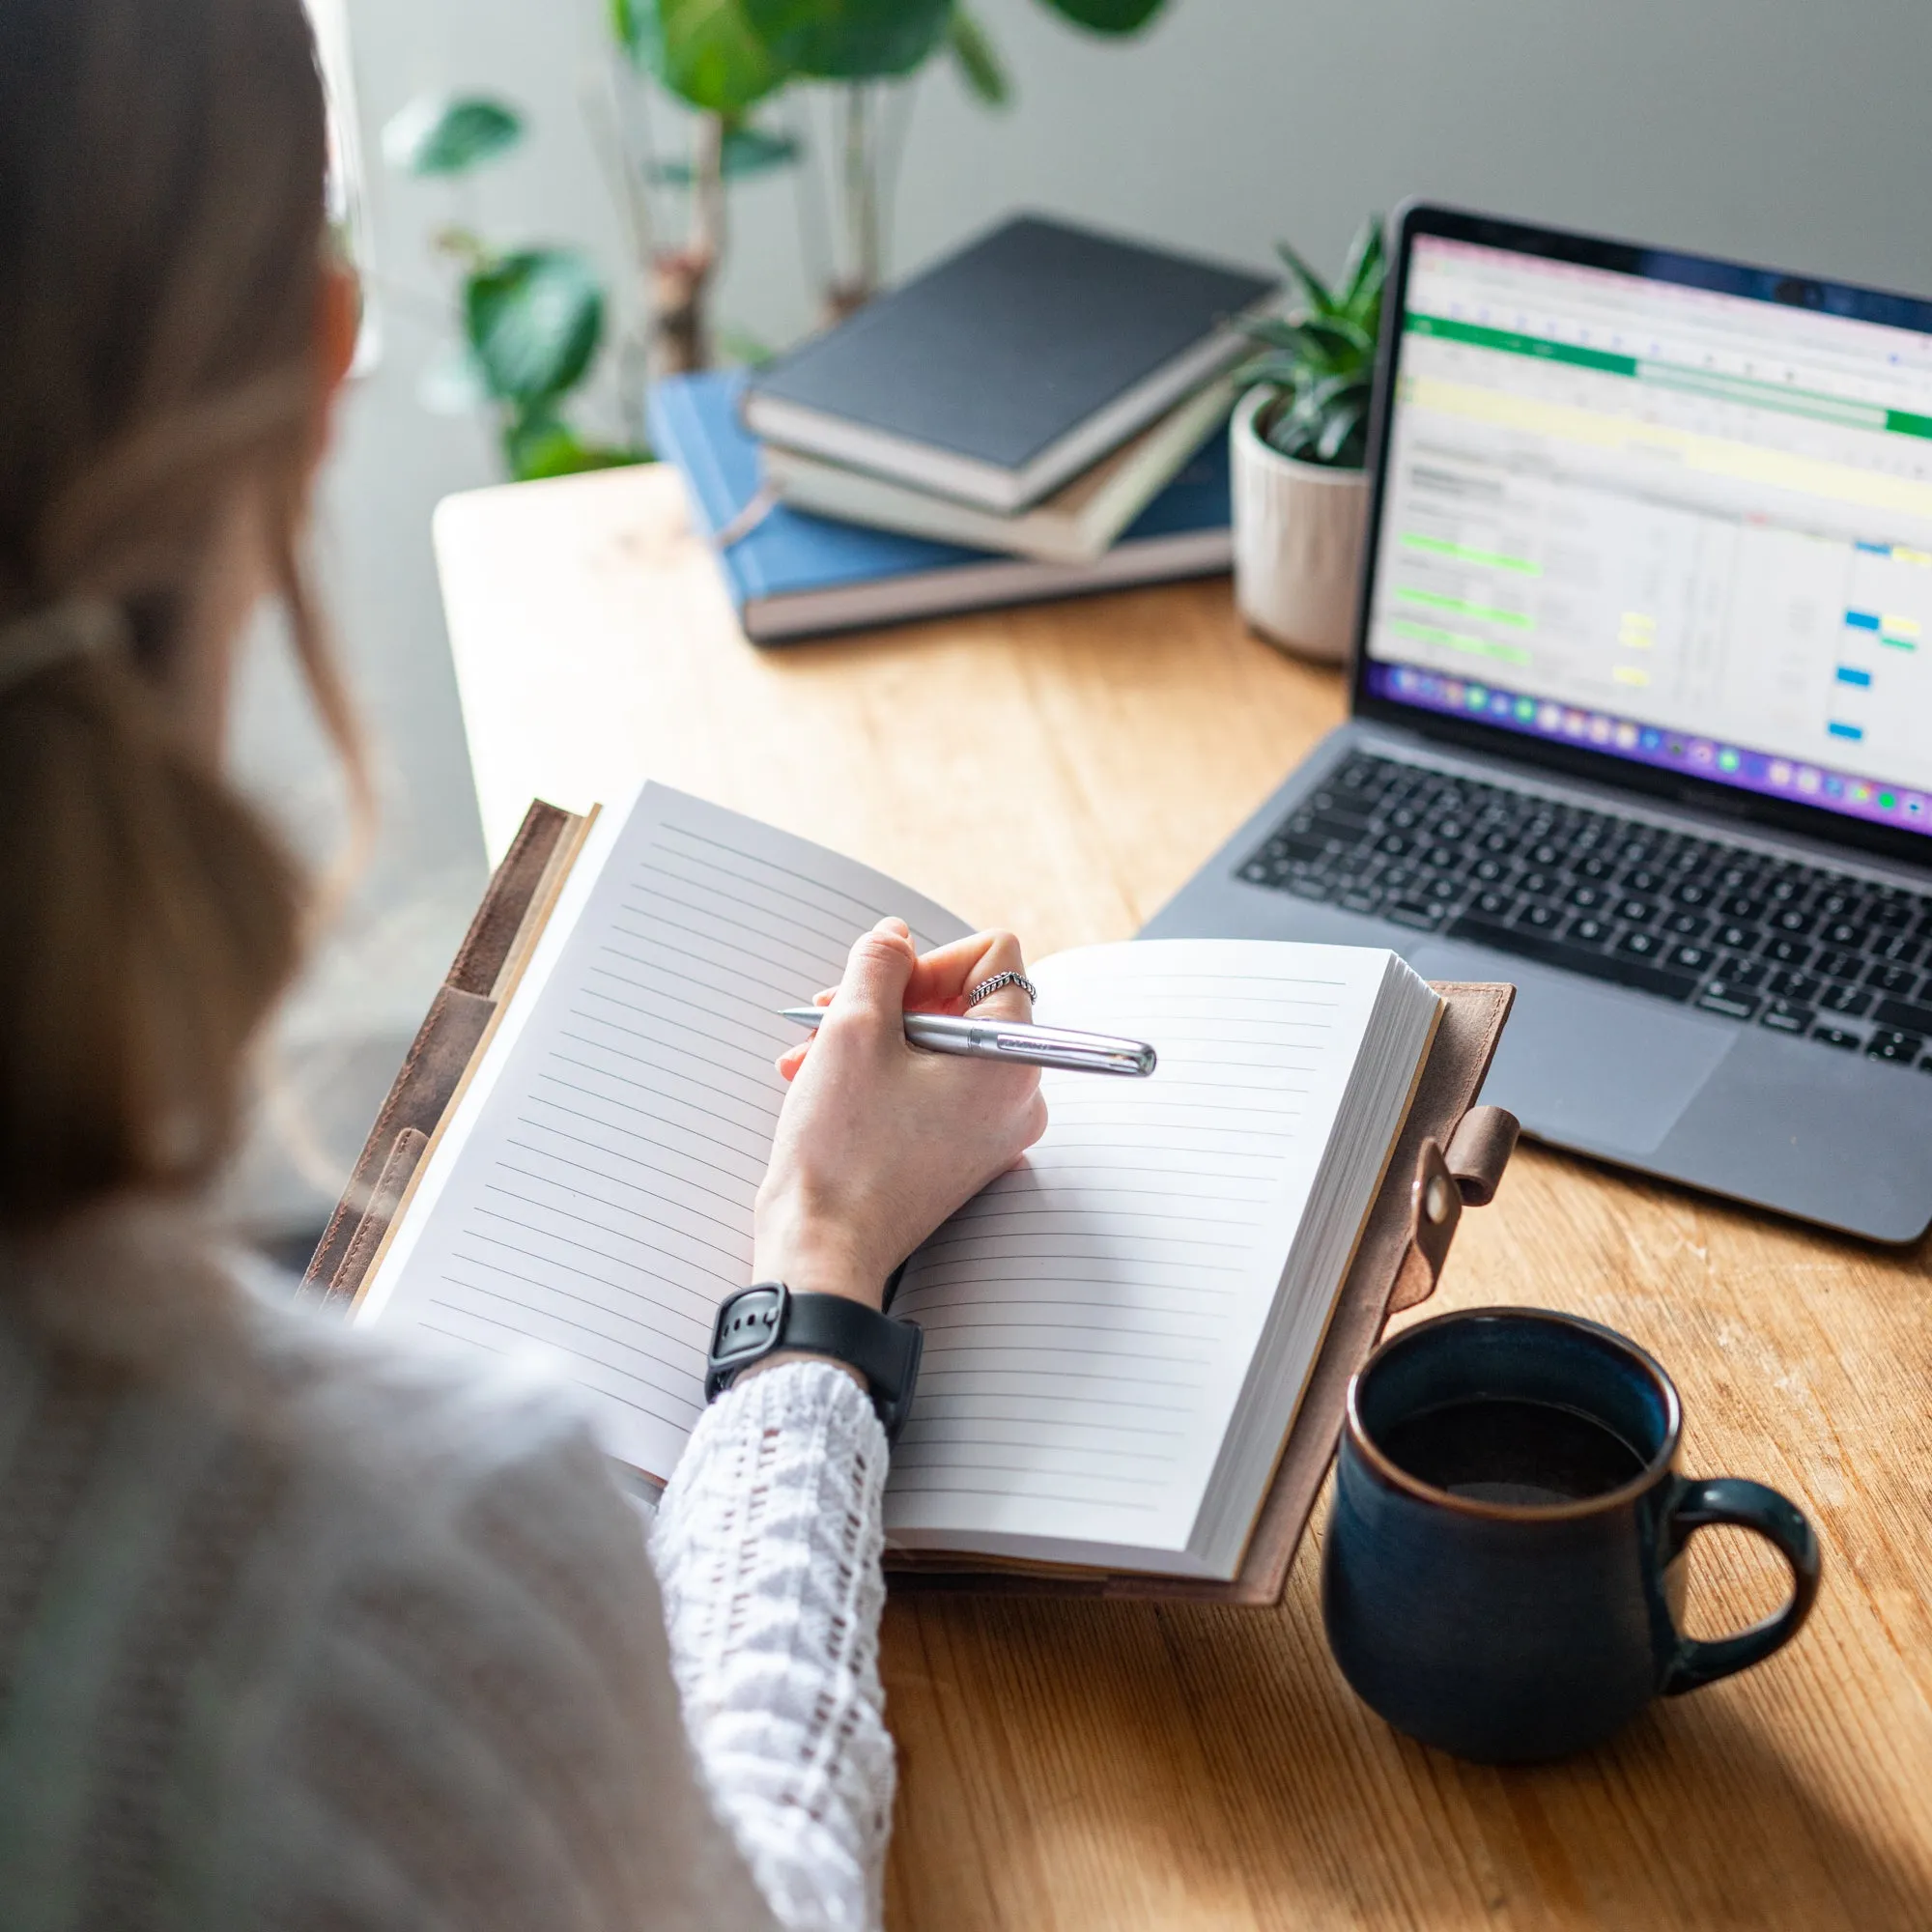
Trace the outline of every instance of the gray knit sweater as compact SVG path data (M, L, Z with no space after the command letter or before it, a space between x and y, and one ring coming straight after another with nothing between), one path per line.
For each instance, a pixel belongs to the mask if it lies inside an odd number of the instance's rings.
M665 1927L862 1927L875 1921L893 1777L876 1666L883 1434L853 1380L824 1364L774 1368L706 1412L646 1542L570 1400L532 1379L395 1350L241 1293L177 1245L122 1233L100 1272L126 1274L129 1250L158 1249L141 1297L125 1280L95 1303L72 1254L31 1267L17 1293L0 1293L0 1923L10 1932L109 1928L611 1932Z

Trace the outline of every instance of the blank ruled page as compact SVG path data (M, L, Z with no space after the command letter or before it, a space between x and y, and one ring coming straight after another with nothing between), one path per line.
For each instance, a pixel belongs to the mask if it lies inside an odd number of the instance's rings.
M1143 1567L1185 1548L1342 1103L1389 959L1379 951L1179 940L1097 948L1056 956L1036 969L1042 1021L1147 1038L1159 1050L1158 1070L1145 1082L1059 1072L1045 1075L1051 1123L1024 1164L980 1195L920 1250L893 1309L923 1323L926 1340L917 1406L893 1460L887 1530L902 1546Z
M428 1332L476 1353L542 1356L593 1397L611 1454L662 1479L700 1411L706 1346L719 1298L752 1279L752 1212L784 1090L772 1062L801 1035L775 1015L838 980L852 939L890 913L907 919L923 950L966 932L960 921L879 874L800 839L654 784L626 815L609 815L595 827L516 1000L441 1142L357 1319Z

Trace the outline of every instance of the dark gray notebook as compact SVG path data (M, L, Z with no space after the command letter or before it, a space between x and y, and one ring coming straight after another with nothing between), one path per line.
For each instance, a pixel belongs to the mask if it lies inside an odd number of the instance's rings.
M1091 465L1243 354L1244 340L1233 324L1271 297L1274 284L1263 277L1032 215L1017 217L758 373L745 391L744 421L758 437L998 510L1022 509Z

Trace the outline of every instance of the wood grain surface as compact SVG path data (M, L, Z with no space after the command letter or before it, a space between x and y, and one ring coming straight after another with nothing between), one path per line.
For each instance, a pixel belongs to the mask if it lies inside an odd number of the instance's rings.
M887 1905L894 1928L1366 1927L1932 1927L1932 1251L1878 1252L1531 1147L1522 1150L1492 1206L1466 1218L1434 1308L1520 1302L1583 1312L1638 1339L1671 1369L1686 1398L1690 1472L1751 1475L1786 1491L1817 1524L1827 1563L1819 1607L1796 1644L1753 1672L1652 1709L1607 1748L1558 1766L1506 1772L1467 1767L1397 1737L1353 1699L1326 1654L1316 1591L1322 1506L1277 1611L943 1598L895 1603L886 1616L885 1668L902 1772ZM1016 927L1032 954L1132 933L1345 710L1339 679L1283 659L1243 633L1224 582L1178 586L762 652L743 641L668 471L641 470L472 494L443 505L437 532L455 659L493 858L535 794L578 810L652 775L821 840L898 875L971 919ZM1711 1634L1768 1610L1783 1585L1773 1562L1743 1532L1714 1531L1692 1544L1691 1627Z

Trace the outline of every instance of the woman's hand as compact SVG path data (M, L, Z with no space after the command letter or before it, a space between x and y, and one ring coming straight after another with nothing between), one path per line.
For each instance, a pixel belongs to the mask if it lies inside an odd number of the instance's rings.
M889 1275L948 1215L1018 1159L1045 1129L1046 1114L1036 1069L913 1049L903 1037L904 1011L960 1012L971 986L999 972L1023 970L1019 947L1011 933L980 933L919 958L903 922L888 919L854 944L840 986L818 999L831 1007L814 1038L786 1052L778 1067L791 1083L754 1214L755 1279L785 1281L795 1292L841 1293L878 1307ZM1030 1004L1021 990L1009 986L972 1009L992 1018L1030 1018Z

